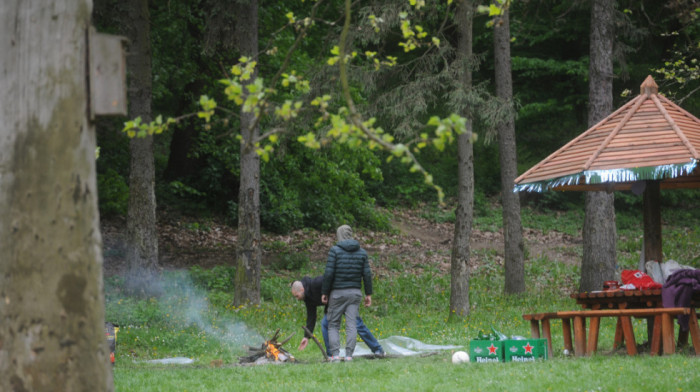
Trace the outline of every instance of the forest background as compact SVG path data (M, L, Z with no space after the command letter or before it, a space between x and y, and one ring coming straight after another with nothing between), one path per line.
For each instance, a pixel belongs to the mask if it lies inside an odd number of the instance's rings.
M341 224L380 230L390 229L388 218L378 207L417 206L437 203L437 194L399 160L387 161L388 153L354 149L335 144L316 150L303 147L295 138L312 130L310 117L303 117L285 125L290 138L282 138L267 162L262 162L260 178L260 224L265 231L283 234L303 227L329 231ZM587 114L590 8L586 1L515 1L511 9L513 95L517 111L515 122L519 174L586 129ZM223 97L220 81L239 54L232 46L231 29L234 18L214 0L150 2L153 82L152 97L153 113L172 117L198 111L199 96ZM637 94L642 80L651 73L664 92L691 113L700 115L700 94L691 94L698 88L697 65L689 54L697 50L698 23L692 2L619 2L616 11L614 107L619 107ZM190 117L155 139L155 187L158 211L197 217L199 223L214 219L236 226L238 217L239 141L229 133L238 126L224 121L205 126L202 120ZM382 127L401 141L416 137L416 117L426 123L425 109L446 117L450 110L441 104L450 91L423 95L426 85L440 81L429 74L412 74L412 81L385 70L373 72L360 66L353 70L352 95L364 111L374 114ZM124 119L101 120L97 129L100 154L98 161L99 208L102 219L126 216L129 192L129 139L121 131ZM309 3L280 1L260 4L260 74L272 74L281 66L281 54L295 42L292 32L283 29L288 11L302 14ZM488 209L501 192L498 145L489 122L475 120L474 131L479 137L474 146L475 210ZM291 56L292 69L310 79L312 86L335 84L325 62L334 43L323 29L312 30ZM474 25L474 52L479 61L473 72L474 85L484 97L493 94L493 31L488 16L477 16ZM456 195L456 144L449 144L444 152L429 148L419 152L419 160L445 192L448 206ZM564 209L582 205L583 193L521 194L523 205L549 209ZM102 31L119 32L114 15L126 12L121 1L95 1L95 22ZM696 200L696 192L664 192L665 207L681 207ZM664 72L682 60L695 65L695 73L664 79ZM615 207L619 210L638 209L642 199L619 192ZM439 29L439 6L435 12L424 11L426 30ZM409 59L398 46L386 41L380 49L403 60ZM483 99L481 111L487 111L490 101ZM337 7L329 4L325 12L337 12ZM397 11L386 3L386 12Z
M0 285L3 290L0 355L13 360L0 361L3 388L52 390L58 387L97 390L112 389L103 329L105 318L122 324L120 352L136 359L188 354L213 364L232 363L243 346L235 341L225 353L205 330L179 317L186 310L185 280L207 291L199 309L209 309L209 322L223 316L237 318L265 334L276 325L297 329L299 320L289 313L299 306L287 295L290 276L318 273L324 260L307 264L300 249L327 249L338 224L353 224L363 244L381 249L398 244L407 255L379 261L377 297L387 299L369 313L371 324L394 333L409 333L406 306L416 306L422 318L416 338L466 339L491 320L522 331L522 305L552 307L576 274L575 266L526 253L529 261L514 276L530 280L513 291L524 295L508 296L508 258L485 252L477 264L470 264L469 239L483 234L480 218L491 219L489 242L499 237L499 203L512 194L510 181L498 188L499 158L494 129L510 113L510 98L496 99L499 73L491 51L492 34L505 19L469 15L474 2L390 1L168 1L54 0L49 7L33 2L9 2L0 7L8 40L2 40L3 93L3 191L2 249L10 258L1 264ZM630 98L647 74L655 74L663 92L697 115L697 2L497 1L509 4L512 21L509 62L513 69L519 173L589 126L593 118L585 92L599 86L594 58L596 10L612 10L616 44L604 53L615 60L612 92L615 108ZM163 134L129 139L122 130L127 118L93 119L88 93L96 81L85 77L96 36L88 34L93 24L102 32L126 35L129 118L140 115L143 121L177 118ZM205 269L201 253L186 270L159 270L154 278L135 269L125 276L94 268L104 247L105 267L115 255L163 267L171 266L157 246L173 222L177 252L200 250L182 240L180 230L195 234L204 246L224 247L224 267ZM542 239L579 235L569 217L580 223L582 194L522 195L527 231L545 214L557 232ZM359 109L352 125L384 129L381 142L396 141L393 154L358 148L359 136L340 133L333 141L308 112L297 111L297 103L330 111ZM692 216L698 198L694 192L663 193L667 223L692 222L674 229L667 244L682 244L679 261L698 263ZM254 81L239 98L257 98L258 79L276 75L264 103L279 110L257 118L239 107L219 108L209 122L213 100L226 103L242 66L249 67L251 57L257 58ZM415 211L455 224L432 225L423 235L442 229L424 250L420 240L407 243L397 232L420 226ZM616 200L620 214L616 224L627 227L639 200L623 193ZM461 122L467 116L469 134L456 136L456 147L442 125ZM249 132L258 127L264 134L260 157L236 136L250 142ZM639 249L639 234L614 236L623 251ZM279 255L282 262L266 266L260 282L260 249ZM441 263L424 262L444 259L453 232L450 282ZM121 247L113 246L112 223L129 237ZM436 206L440 193L425 184L426 179L443 189L447 206ZM128 366L114 369L118 382L129 382L133 377L119 377ZM443 138L424 137L436 125ZM317 136L323 145L309 150L298 141L312 145ZM354 59L346 64L340 57L346 48ZM227 92L220 81L232 73ZM304 239L291 248L287 238ZM174 278L172 287L158 278ZM397 149L410 144L424 149ZM445 148L432 150L427 141ZM252 281L251 290L237 292Z

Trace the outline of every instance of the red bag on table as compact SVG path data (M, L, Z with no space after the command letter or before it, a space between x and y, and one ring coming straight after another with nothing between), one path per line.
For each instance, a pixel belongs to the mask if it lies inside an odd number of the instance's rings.
M645 273L638 270L623 270L621 273L621 278L623 285L632 284L637 289L658 289L662 288L662 284L655 282L650 276Z

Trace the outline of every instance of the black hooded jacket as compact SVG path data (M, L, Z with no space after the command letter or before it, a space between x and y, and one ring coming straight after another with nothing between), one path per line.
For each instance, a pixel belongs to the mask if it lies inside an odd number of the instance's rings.
M372 275L368 257L366 251L360 247L359 242L353 239L347 239L339 242L330 249L323 279L322 293L326 295L330 294L331 290L356 288L361 289L364 282L364 287L365 295L372 295Z
M306 327L312 334L317 320L317 307L324 306L322 302L322 295L321 291L322 287L323 276L319 276L315 278L311 278L305 275L301 280L304 290L304 298L303 300L306 306L307 315L306 320ZM305 332L305 337L310 338L312 337ZM328 309L326 304L324 310Z

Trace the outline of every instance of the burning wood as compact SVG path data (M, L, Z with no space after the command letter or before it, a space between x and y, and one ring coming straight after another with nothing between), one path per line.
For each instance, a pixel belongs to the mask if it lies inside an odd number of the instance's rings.
M291 354L281 347L290 340L294 335L294 333L282 342L277 342L277 338L280 330L278 328L273 337L266 341L258 348L248 347L250 354L239 358L239 363L254 363L258 364L271 363L292 362L296 360Z

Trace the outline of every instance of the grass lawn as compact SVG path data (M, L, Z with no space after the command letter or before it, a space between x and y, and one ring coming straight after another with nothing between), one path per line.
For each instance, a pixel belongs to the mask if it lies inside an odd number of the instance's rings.
M698 389L697 371L700 361L694 357L683 355L656 357L641 355L632 358L620 355L610 356L602 355L589 358L560 358L532 363L520 363L452 364L448 354L427 357L368 360L361 359L348 363L323 363L315 361L309 363L257 366L226 366L219 368L203 366L137 366L133 364L119 364L115 370L116 391L326 391L330 390L355 391L560 391L693 391Z
M484 363L451 364L451 350L423 357L372 359L359 358L350 363L324 363L321 354L312 342L303 352L297 349L305 320L305 307L289 294L289 282L295 277L320 274L323 266L302 263L298 270L264 270L261 286L262 304L254 307L232 307L232 267L165 271L160 278L161 295L135 299L124 294L122 277L110 277L105 280L106 319L119 324L114 380L116 391L314 391L337 390L368 391L441 391L453 388L472 391L530 391L534 390L573 391L689 391L698 389L697 371L700 361L687 350L671 356L651 357L644 348L637 357L628 357L623 350L611 352L615 324L612 318L601 319L598 355L590 358L564 356L560 320L554 320L552 325L554 358L534 363ZM503 296L503 269L497 258L488 251L475 255L480 259L471 273L470 286L471 314L463 319L449 319L449 273L424 265L419 271L395 269L393 273L374 279L373 307L361 309L362 318L380 340L392 336L406 336L430 344L463 346L467 352L469 341L492 327L505 334L529 337L529 323L522 319L521 314L579 308L568 295L578 284L579 267L541 257L526 263L527 293L514 296ZM665 228L665 246L672 258L698 267L698 220L684 217L684 224ZM284 347L297 358L297 362L277 365L238 365L238 357L243 355L247 346L258 346L276 332L280 328L280 340L295 334ZM641 232L633 227L618 227L620 251L628 255L617 260L623 269L636 266L635 255L630 252ZM189 365L156 365L144 361L171 357L188 357L195 361ZM634 327L637 343L646 342L646 322L634 319ZM525 220L546 228L551 218L531 214ZM314 331L320 339L320 325ZM559 216L558 225L568 218ZM570 219L581 219L578 212ZM622 218L619 223L635 220Z

